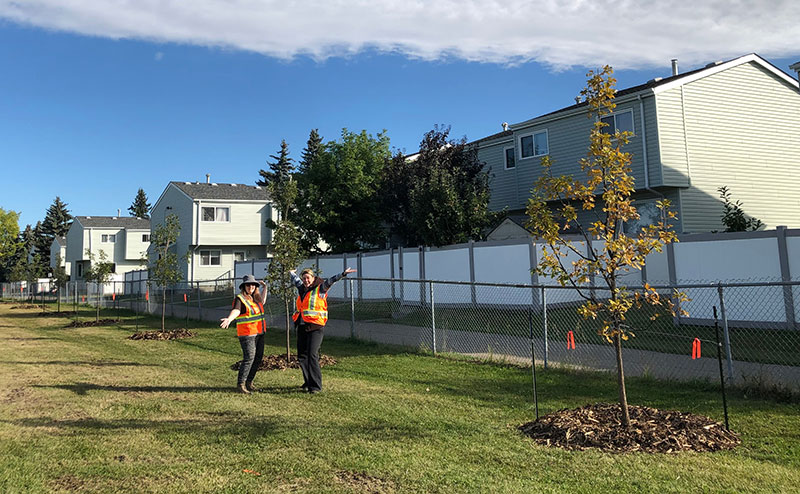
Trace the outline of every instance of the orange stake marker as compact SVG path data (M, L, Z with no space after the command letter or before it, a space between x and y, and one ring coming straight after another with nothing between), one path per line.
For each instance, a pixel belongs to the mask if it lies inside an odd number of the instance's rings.
M693 340L692 349L692 360L701 358L701 341L698 337Z
M574 334L572 330L569 330L567 334L567 349L575 349L575 343Z
M149 301L149 291L150 290L146 291L145 297L146 301Z
M115 300L115 293L112 292L112 301Z
M187 302L187 294L183 294L184 302Z

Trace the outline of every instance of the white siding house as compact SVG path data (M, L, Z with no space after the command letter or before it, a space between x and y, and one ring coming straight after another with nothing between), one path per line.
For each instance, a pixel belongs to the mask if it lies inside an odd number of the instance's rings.
M57 265L58 256L60 255L61 259L61 266L65 267L66 274L70 276L71 270L71 264L66 261L66 250L67 242L66 237L60 237L56 236L51 244L50 253L50 267L54 269Z
M70 276L74 280L84 280L86 271L90 266L90 259L87 253L87 249L98 259L100 251L104 252L110 262L114 263L114 273L118 275L141 268L141 261L150 242L143 242L142 235L149 235L150 229L150 222L146 219L126 217L76 216L66 236L66 253L65 258L71 270Z
M266 247L271 241L271 230L266 227L266 221L277 217L265 188L238 184L189 182L174 182L169 183L153 207L151 214L151 224L153 231L171 213L178 217L181 229L175 250L179 257L189 252L189 262L180 266L185 279L191 281L203 281L234 277L234 261L267 257Z
M692 71L652 80L634 87L618 90L616 95L617 106L609 121L621 130L630 130L634 134L625 150L633 155L631 167L635 183L635 204L645 216L653 217L655 200L668 198L680 217L674 226L678 232L689 233L722 230L723 203L716 189L727 185L734 200L742 201L745 214L763 221L765 228L772 229L779 225L800 228L800 190L798 183L800 147L800 93L798 81L755 53L724 62L716 62ZM474 141L479 157L491 171L491 210L507 208L511 214L523 215L530 192L542 172L541 157L548 155L553 160L553 175L571 174L580 177L578 161L587 154L591 124L585 104L576 104L511 126L510 130ZM582 222L590 219L578 216Z

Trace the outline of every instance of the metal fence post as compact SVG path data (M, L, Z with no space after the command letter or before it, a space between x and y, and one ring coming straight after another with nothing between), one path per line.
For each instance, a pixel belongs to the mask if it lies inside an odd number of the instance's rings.
M355 300L353 288L354 283L354 279L349 279L350 289L350 298L351 312L350 333L350 337L355 339L355 303L354 305Z
M432 339L432 345L433 354L436 355L436 335L435 314L434 291L434 283L430 280L430 301L431 317Z
M722 283L718 283L718 293L723 324L723 330L726 354L728 371L728 379L732 384L734 381L734 376L732 360L732 354L730 340L729 328L728 323Z
M543 329L544 351L544 355L543 360L545 370L548 368L549 346L548 341L548 325L547 310L546 293L546 289L543 285L541 288L541 302L543 321Z

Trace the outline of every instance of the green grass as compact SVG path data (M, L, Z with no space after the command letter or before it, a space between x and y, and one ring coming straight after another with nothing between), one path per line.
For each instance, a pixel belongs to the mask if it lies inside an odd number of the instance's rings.
M517 426L533 418L529 369L434 358L398 348L327 338L322 352L338 359L338 365L323 369L326 390L318 396L295 392L301 381L299 371L260 372L256 381L263 391L247 397L233 393L236 376L228 367L242 356L233 331L191 321L199 336L180 341L134 341L126 339L135 327L130 317L111 327L63 329L69 319L37 317L34 310L9 310L9 303L0 306L0 492L254 492L345 493L370 491L340 480L350 474L364 474L380 480L378 492L737 492L793 492L800 481L800 405L754 399L735 393L729 398L732 428L741 433L743 444L734 452L669 455L613 455L594 451L570 452L536 445L516 431ZM616 387L612 375L539 370L539 391L541 412L615 399ZM673 384L645 379L629 379L628 396L636 404L701 413L722 420L722 410L716 388L702 383ZM280 353L284 335L275 329L269 336L267 353ZM139 318L140 325L156 329L158 318ZM185 320L168 320L169 327L183 327ZM79 316L90 320L95 314L86 307Z

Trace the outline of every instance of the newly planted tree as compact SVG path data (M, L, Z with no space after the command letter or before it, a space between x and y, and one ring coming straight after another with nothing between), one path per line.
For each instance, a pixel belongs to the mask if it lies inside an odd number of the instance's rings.
M175 247L181 228L178 217L174 214L166 215L164 223L158 224L153 231L150 241L148 276L148 283L161 287L162 297L161 330L165 331L166 288L182 280L182 273L180 269L180 261L188 261L189 251L180 257L175 251Z
M56 265L53 269L52 274L52 279L56 286L57 310L60 313L60 302L61 298L60 295L61 289L65 286L69 279L69 277L63 264L63 260L59 252L56 256Z
M650 252L660 252L664 245L678 240L669 223L677 215L669 209L669 200L663 199L655 203L662 213L660 221L627 235L623 228L624 223L639 219L639 214L633 204L634 180L631 174L631 154L622 150L631 134L613 129L606 129L602 117L614 111L615 81L611 67L605 66L600 72L589 71L587 87L581 91L581 101L587 105L589 118L594 119L590 134L590 143L587 157L580 160L580 169L585 175L579 178L571 176L553 176L550 156L542 159L543 172L528 203L529 229L548 245L542 249L541 259L536 269L539 274L552 277L562 285L573 287L584 301L578 312L585 318L598 319L602 322L599 332L615 349L619 401L622 412L622 424L630 425L622 355L622 342L633 336L632 328L626 322L626 315L633 307L647 304L665 307L674 312L686 295L675 292L672 298L662 296L646 283L642 291L632 293L622 282L621 277L631 270L640 270ZM579 221L578 209L585 211L582 217L593 217L591 221ZM567 238L567 234L577 234L581 240L574 242ZM602 280L595 290L590 286L593 279Z
M110 280L114 268L114 264L108 260L107 256L103 250L99 250L97 257L92 253L90 249L86 249L86 255L90 261L90 267L85 272L84 278L89 282L96 283L96 322L99 322L100 301L104 287Z

